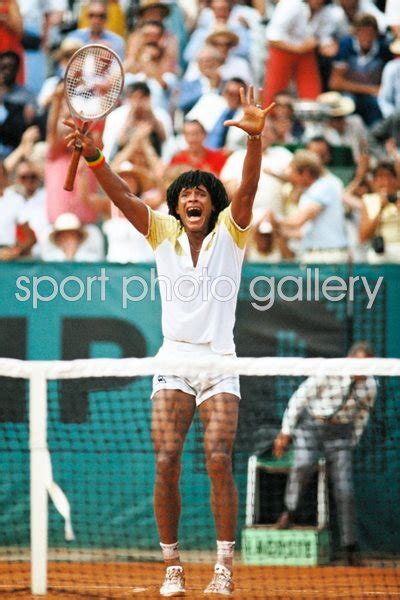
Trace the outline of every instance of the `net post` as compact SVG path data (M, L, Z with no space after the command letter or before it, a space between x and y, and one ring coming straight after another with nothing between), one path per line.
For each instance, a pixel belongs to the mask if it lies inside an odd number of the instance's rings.
M44 371L35 369L29 379L29 432L30 454L30 519L31 541L31 592L35 595L45 595L47 591L47 557L48 535L48 502L46 482L46 470L42 467L45 463L47 448L47 382Z

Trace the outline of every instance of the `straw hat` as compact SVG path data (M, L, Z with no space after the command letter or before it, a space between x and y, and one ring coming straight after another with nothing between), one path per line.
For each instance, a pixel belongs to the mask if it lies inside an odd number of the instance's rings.
M121 176L126 175L134 177L137 181L142 192L144 192L154 188L155 182L153 178L148 170L142 167L134 165L129 161L123 161L114 171Z
M74 38L65 38L61 43L58 49L54 52L53 56L56 61L60 61L64 58L69 58L78 50L84 45L83 42L78 39Z
M213 44L217 38L223 37L230 43L231 47L236 47L239 43L239 39L238 35L224 26L217 26L211 34L209 34L205 41L208 44Z
M57 240L57 235L62 232L69 231L76 231L81 235L82 241L87 238L87 233L84 228L79 218L73 213L63 213L56 218L54 225L53 230L49 236L49 239L55 244Z
M355 111L355 104L353 100L349 97L343 95L337 92L327 92L318 96L317 101L330 107L329 115L332 117L342 117L347 116L351 114Z
M170 8L166 2L159 1L155 0L141 0L138 9L137 7L137 12L139 16L143 16L143 15L147 9L158 8L162 9L164 13L164 17L167 17L170 13Z
M390 44L389 48L392 53L393 54L400 55L400 37L398 37Z

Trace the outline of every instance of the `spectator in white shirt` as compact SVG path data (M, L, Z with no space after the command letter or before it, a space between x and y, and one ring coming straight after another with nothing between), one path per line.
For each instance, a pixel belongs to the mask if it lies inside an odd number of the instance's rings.
M24 237L24 241L20 243L17 238L17 226L23 223L24 197L9 186L8 188L8 178L6 170L2 161L0 161L0 261L4 261L13 260L21 256L28 254L35 241L35 235L26 223L22 228L22 233Z
M72 213L63 213L57 217L53 229L44 243L42 247L42 254L41 258L45 261L66 262L64 261L85 262L96 262L104 259L104 241L101 233L97 226L93 225L82 225L78 217Z

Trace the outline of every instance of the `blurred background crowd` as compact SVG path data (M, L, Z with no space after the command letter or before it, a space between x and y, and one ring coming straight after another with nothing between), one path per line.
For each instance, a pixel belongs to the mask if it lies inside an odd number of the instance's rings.
M400 262L400 0L0 0L0 260L152 262L152 248L119 213L111 206L82 160L73 192L64 192L63 185L70 157L64 138L68 113L63 94L63 74L70 58L84 43L100 43L110 46L121 58L126 73L122 103L92 132L113 168L142 200L154 209L166 211L165 192L172 179L187 169L210 170L223 181L230 196L239 184L247 136L237 128L224 128L223 121L241 116L239 89L252 84L263 87L265 103L276 102L262 134L263 158L247 260L262 262L296 261L333 263L351 261L380 263Z

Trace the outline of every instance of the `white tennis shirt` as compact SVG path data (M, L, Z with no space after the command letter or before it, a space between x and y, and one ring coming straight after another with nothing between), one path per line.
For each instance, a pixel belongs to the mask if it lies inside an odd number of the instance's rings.
M172 216L163 214L149 209L150 224L147 239L155 253L162 308L162 326L163 336L167 339L195 344L209 344L212 350L220 354L230 354L235 351L233 331L244 251L250 227L242 229L233 221L230 206L219 213L216 225L203 241L197 264L193 265L188 237L180 221Z

